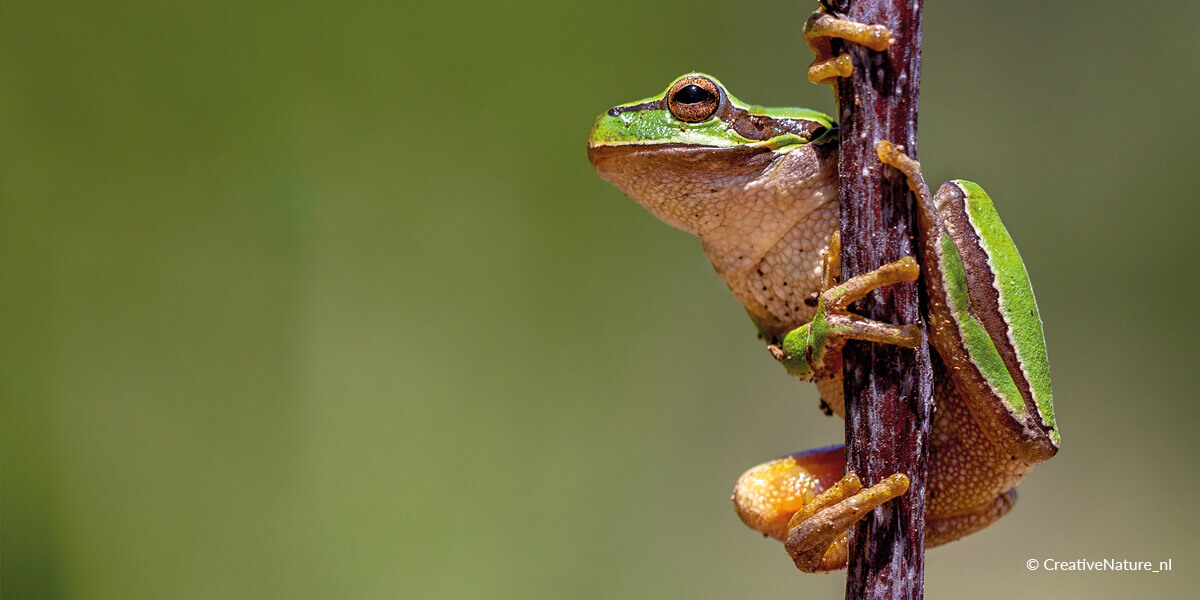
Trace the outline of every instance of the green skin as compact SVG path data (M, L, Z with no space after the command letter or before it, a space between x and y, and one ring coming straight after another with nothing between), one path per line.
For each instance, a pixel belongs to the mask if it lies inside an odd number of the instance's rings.
M662 95L618 106L596 120L589 139L589 157L599 173L668 224L697 235L714 266L746 308L774 355L792 375L817 382L826 409L841 415L841 349L848 338L911 346L921 342L915 329L870 321L847 312L849 304L878 287L922 277L929 297L929 342L935 351L935 421L930 463L929 543L940 544L978 530L1008 512L1015 500L1015 484L1037 463L1053 457L1059 445L1041 322L1026 269L987 194L976 184L954 179L932 195L921 177L919 165L884 142L878 147L881 161L902 171L918 200L920 267L911 257L839 284L836 181L837 126L825 115L805 109L760 107L741 103L711 76L696 73L677 78ZM734 491L739 514L750 527L783 540L800 569L823 572L845 566L845 532L863 513L906 490L907 480L902 474L867 489L843 476L840 447L793 455L750 469Z

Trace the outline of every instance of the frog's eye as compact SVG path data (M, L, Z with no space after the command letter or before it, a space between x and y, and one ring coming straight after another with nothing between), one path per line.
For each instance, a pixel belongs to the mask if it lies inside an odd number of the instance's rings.
M698 76L689 76L681 79L674 84L666 95L667 105L672 114L677 118L685 122L699 122L710 118L716 113L720 106L720 91L714 82L706 77Z

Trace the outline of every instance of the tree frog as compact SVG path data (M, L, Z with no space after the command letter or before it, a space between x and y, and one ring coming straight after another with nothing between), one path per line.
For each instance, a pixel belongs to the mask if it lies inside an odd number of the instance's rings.
M886 141L876 146L881 161L902 173L916 196L920 228L919 257L907 257L859 277L839 281L838 128L828 116L801 108L768 108L744 104L709 74L691 73L674 80L663 93L610 109L596 120L588 141L588 155L597 172L665 223L697 236L707 257L754 322L772 355L793 375L816 382L826 412L844 417L840 349L849 338L914 347L923 342L917 329L876 322L849 312L849 304L881 286L923 277L929 298L928 320L935 373L935 406L928 479L927 545L940 545L986 527L1013 508L1017 484L1034 466L1056 454L1060 438L1054 418L1047 359L1040 318L1024 264L986 193L975 183L953 179L931 194L916 162ZM871 509L907 491L908 477L899 473L865 489L854 473L846 473L844 447L838 446L793 454L749 469L737 482L733 497L737 513L747 526L782 541L799 569L816 573L844 568L848 554L848 530Z

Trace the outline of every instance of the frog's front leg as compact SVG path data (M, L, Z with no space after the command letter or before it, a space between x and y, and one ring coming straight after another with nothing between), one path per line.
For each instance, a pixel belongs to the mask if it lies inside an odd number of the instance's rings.
M780 343L768 346L772 355L783 364L790 374L803 379L823 379L838 374L841 368L841 352L846 342L851 339L893 344L914 349L921 343L921 333L915 325L900 326L871 320L848 312L848 306L877 288L895 283L916 281L921 270L913 257L905 257L840 284L835 284L840 262L840 235L834 233L824 259L825 284L812 321L787 333Z
M886 50L893 40L890 30L882 25L868 25L838 18L825 13L815 13L804 25L803 38L817 56L807 70L807 78L816 85L835 84L838 78L851 76L853 69L853 63L848 53L842 53L836 56L832 53L830 38L838 38L862 45L877 51Z

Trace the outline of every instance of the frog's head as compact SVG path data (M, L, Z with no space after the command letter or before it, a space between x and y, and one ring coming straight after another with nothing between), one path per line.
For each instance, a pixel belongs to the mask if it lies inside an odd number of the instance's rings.
M691 73L675 79L661 95L614 107L598 118L590 133L588 144L589 159L600 175L670 225L696 234L704 229L706 220L697 207L761 175L777 158L810 143L833 139L836 128L829 116L802 108L767 108L745 104L727 92L718 80L703 73Z

